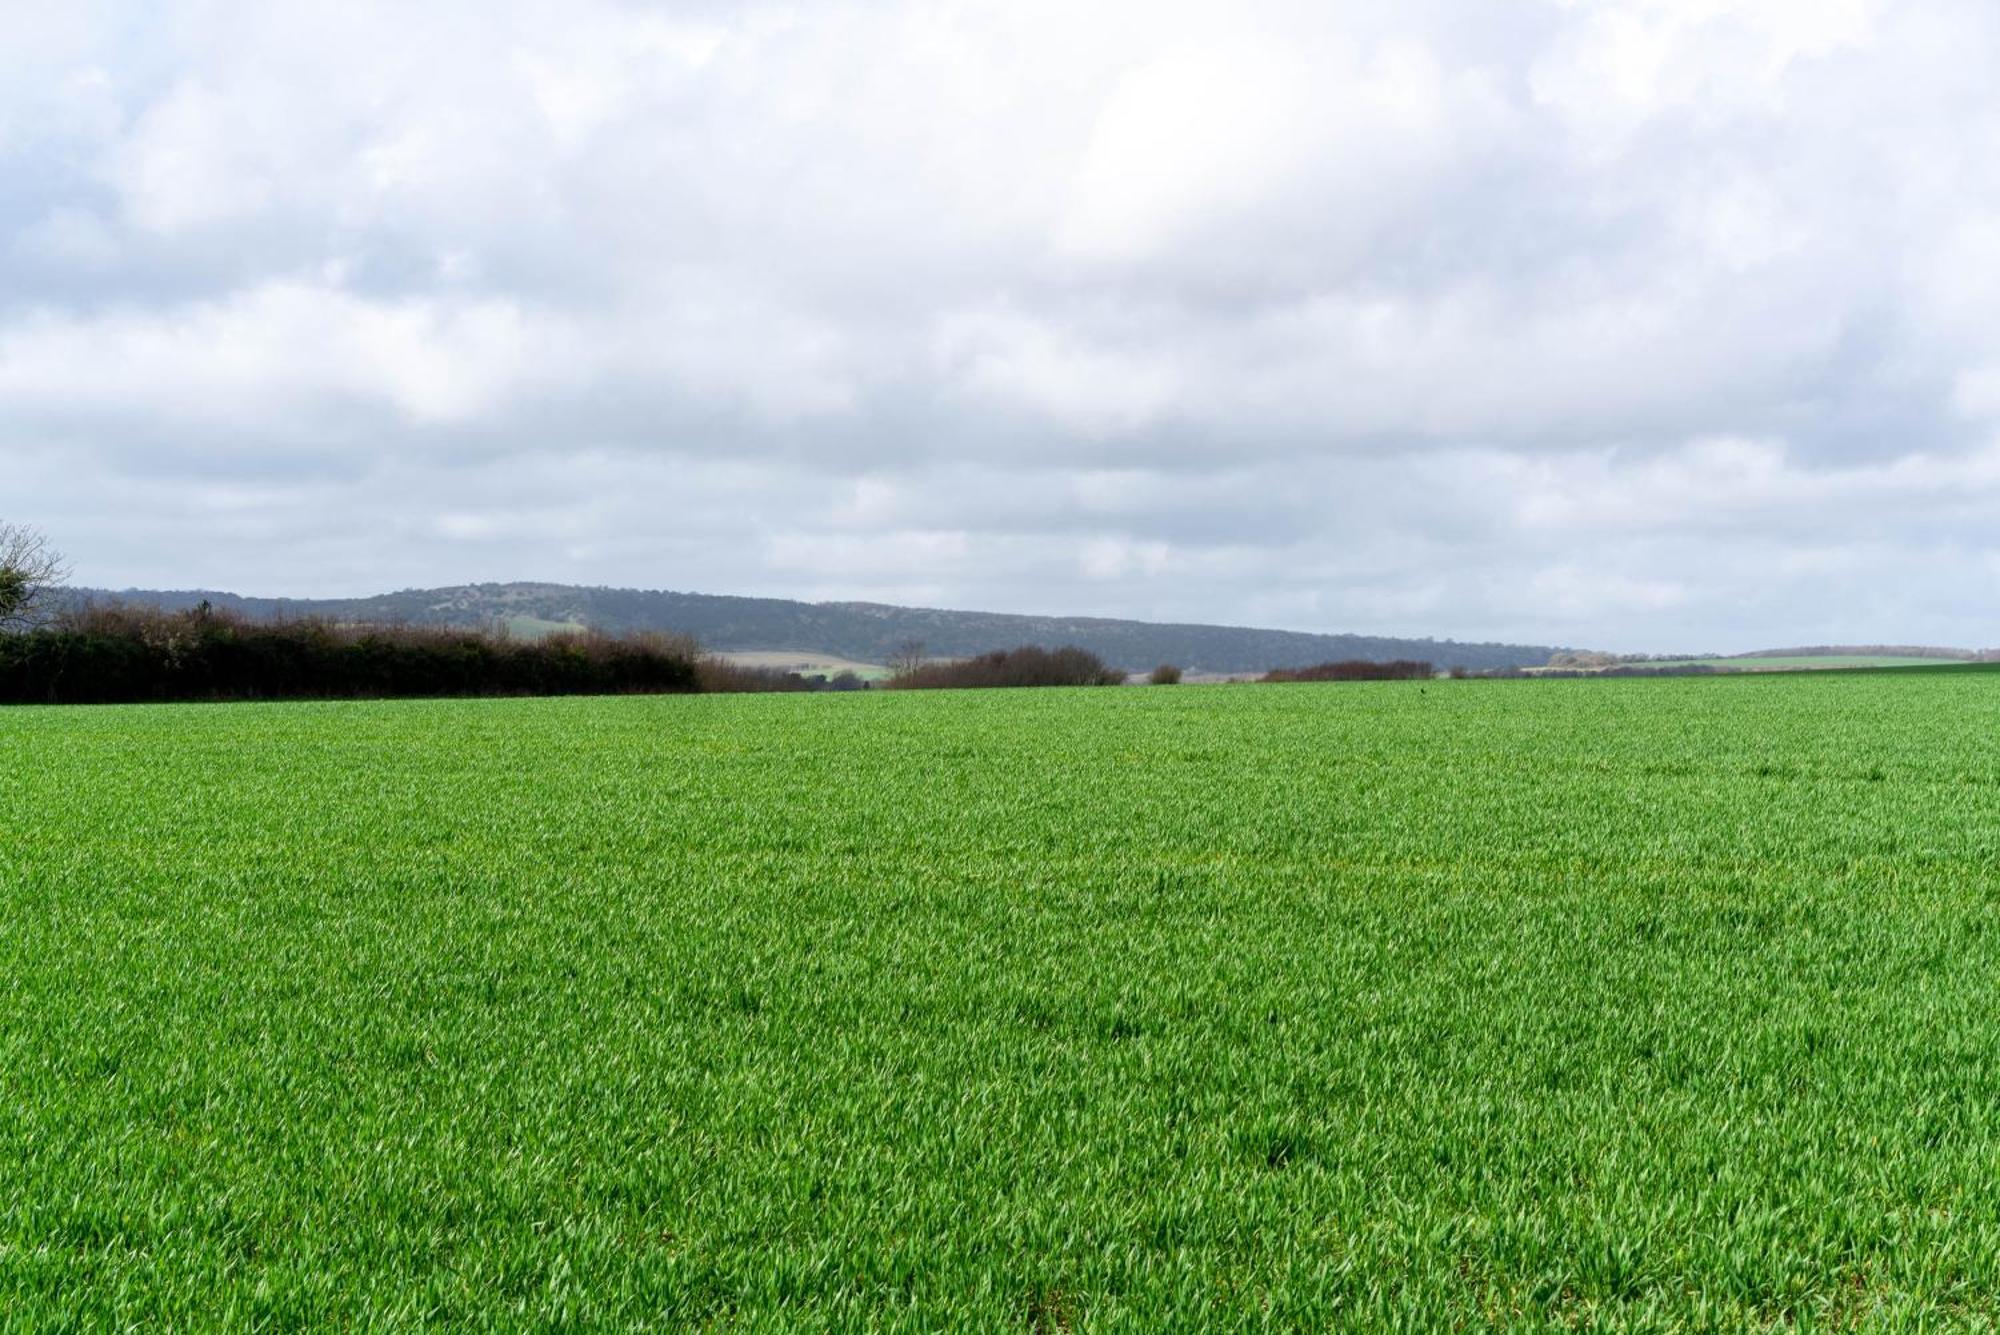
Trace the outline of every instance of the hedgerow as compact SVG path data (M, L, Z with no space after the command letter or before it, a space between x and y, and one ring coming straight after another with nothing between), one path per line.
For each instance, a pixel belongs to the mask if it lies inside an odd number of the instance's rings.
M47 628L0 637L0 703L95 703L257 699L692 692L703 688L699 650L684 638L659 635L612 636L579 631L526 642L491 633L433 627L342 626L317 620L258 622L204 609L179 613L116 607L77 610Z

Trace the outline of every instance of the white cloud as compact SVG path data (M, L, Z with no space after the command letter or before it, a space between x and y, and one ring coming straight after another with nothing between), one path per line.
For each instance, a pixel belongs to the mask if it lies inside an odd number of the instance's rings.
M941 321L935 336L935 358L947 386L959 388L975 400L1033 409L1068 428L1094 437L1126 433L1150 424L1171 404L1177 392L1174 370L1148 350L1125 350L1106 342L1077 337L1068 329L1005 308L950 313Z
M286 436L323 408L345 403L390 409L412 427L465 422L506 410L524 386L562 363L568 338L559 323L530 318L510 300L369 299L312 283L272 282L213 301L159 311L124 309L83 317L48 312L27 316L0 331L0 394L24 414L129 420L161 412L192 424L232 422L250 431L275 418Z
M1774 640L1982 640L2000 552L2000 110L1990 93L2000 14L1972 0L1619 0L1515 6L1270 0L1225 12L1194 2L861 4L359 3L44 6L0 47L0 461L16 485L2 509L53 529L88 579L316 591L512 576L1657 647L1745 647Z
M1208 212L1250 204L1298 170L1310 131L1309 69L1280 53L1252 48L1199 48L1173 51L1123 76L1099 113L1076 183L1074 200L1057 225L1056 240L1061 251L1088 259L1118 259L1148 254Z
M1085 577L1094 580L1117 580L1135 574L1156 577L1170 569L1172 557L1171 547L1165 542L1137 542L1121 537L1100 537L1086 541L1079 552L1079 566Z

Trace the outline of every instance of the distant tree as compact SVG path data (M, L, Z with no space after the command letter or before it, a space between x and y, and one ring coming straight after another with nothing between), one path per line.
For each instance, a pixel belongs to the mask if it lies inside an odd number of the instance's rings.
M1179 684L1182 679L1182 669L1172 664L1161 664L1152 671L1149 678L1150 683L1154 685L1170 685Z
M908 677L917 673L927 663L926 644L920 639L908 639L901 642L892 650L888 665L894 677Z
M66 563L41 532L31 527L0 522L0 629L23 629L38 623L47 613L48 595L62 584L68 574Z
M1616 666L1623 661L1618 655L1593 651L1561 651L1551 655L1547 661L1547 667L1562 669L1595 670Z
M1275 669L1265 674L1261 681L1268 683L1391 680L1428 680L1435 674L1429 662L1410 660L1375 661L1367 660L1341 660L1301 668Z
M891 689L981 688L1059 686L1110 686L1122 684L1126 674L1108 666L1094 654L1071 645L1052 650L1030 645L1011 650L995 651L962 660L926 664L914 671L889 678L882 684Z

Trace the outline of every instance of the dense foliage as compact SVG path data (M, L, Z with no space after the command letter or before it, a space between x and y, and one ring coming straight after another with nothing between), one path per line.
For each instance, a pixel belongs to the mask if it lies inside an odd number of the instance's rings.
M237 705L0 711L0 1311L21 1328L636 1327L1076 1329L1970 1329L2000 1320L2000 1011L1994 1003L2000 703L1991 674L1941 672L1358 686Z
M478 632L432 627L345 627L317 621L258 623L204 609L174 614L136 607L76 611L52 627L0 638L0 703L86 703L250 699L487 695L537 695L691 691L701 688L699 655L690 642L667 637L575 633L527 643Z
M1004 688L1011 687L1112 686L1122 684L1124 675L1087 651L1070 645L1049 651L1036 646L1024 646L1009 650L999 650L956 661L922 663L896 674L882 684L894 689Z

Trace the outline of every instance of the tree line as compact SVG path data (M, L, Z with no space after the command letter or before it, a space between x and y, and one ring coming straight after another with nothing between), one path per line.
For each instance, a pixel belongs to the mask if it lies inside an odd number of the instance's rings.
M691 635L644 631L615 634L583 629L530 640L513 638L501 626L480 630L433 624L352 624L321 617L256 618L205 603L182 609L58 600L56 596L67 574L66 562L39 530L0 524L0 703L104 703L259 699L857 690L871 685L850 672L828 678L734 663L704 652ZM930 659L919 640L896 645L883 687L897 690L1119 685L1127 675L1084 647L1027 645L957 658ZM1355 659L1271 671L1262 680L1276 682L1423 679L1434 675L1430 664L1411 660L1381 662ZM1156 686L1179 683L1180 668L1163 663L1146 678Z

